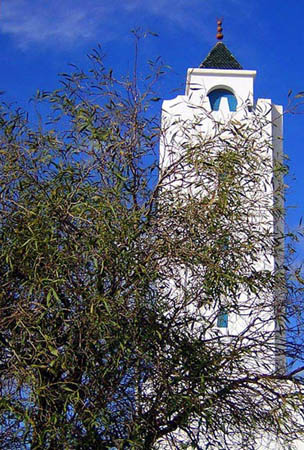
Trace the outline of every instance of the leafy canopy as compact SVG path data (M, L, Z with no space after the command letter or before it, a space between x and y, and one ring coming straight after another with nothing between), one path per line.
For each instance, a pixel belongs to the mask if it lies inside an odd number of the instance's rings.
M151 65L151 72L144 81L137 78L118 80L105 67L99 52L91 54L91 69L88 74L76 68L74 73L62 75L60 89L50 93L38 92L35 102L50 107L50 118L33 127L24 113L2 104L0 114L0 238L1 242L0 341L1 386L0 429L1 447L13 449L128 449L149 449L167 446L200 448L203 442L229 449L232 440L249 449L263 430L269 430L283 440L292 437L297 428L291 413L300 403L300 388L281 383L288 378L270 364L269 355L275 344L274 328L265 333L265 322L276 320L283 331L286 310L277 306L273 291L282 288L282 271L256 270L261 256L271 257L283 236L274 236L267 226L274 208L265 199L265 227L254 222L257 202L267 196L260 186L270 169L270 162L261 147L272 145L267 138L262 144L258 137L265 123L257 113L251 123L214 124L214 133L208 138L193 134L193 124L179 122L184 138L177 149L172 146L173 162L165 167L158 167L158 141L165 131L154 117L151 102L160 99L153 87L164 70L160 60ZM218 316L223 310L233 316L245 316L249 319L245 334L228 336L216 327ZM296 349L291 345L280 349L282 356ZM189 184L186 189L176 188L180 179ZM262 355L260 366L256 365L257 355ZM246 305L241 299L246 292Z

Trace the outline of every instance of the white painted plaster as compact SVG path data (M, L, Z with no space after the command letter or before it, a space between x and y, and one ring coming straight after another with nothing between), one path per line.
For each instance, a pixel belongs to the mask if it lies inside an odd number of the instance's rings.
M256 71L236 70L202 69L193 68L188 70L185 95L180 95L173 99L164 101L163 105L162 122L163 133L160 145L160 161L161 173L179 157L180 148L184 148L187 141L186 133L191 129L191 138L195 141L196 133L212 139L214 121L225 122L232 118L239 121L251 120L251 108L255 108L261 115L269 118L268 125L263 128L261 135L261 143L264 139L271 139L273 146L263 150L273 166L277 160L281 162L283 157L282 140L282 106L273 105L271 99L259 99L254 104L254 80L256 75ZM283 234L284 224L282 219L277 220L266 212L275 202L283 207L282 196L278 195L282 188L282 177L277 177L272 183L273 173L267 172L265 176L266 195L264 191L254 219L261 227L268 227L269 231ZM274 337L273 353L269 355L269 370L273 370L279 364L283 370L285 363L284 359L277 360L276 347L284 344L284 330L277 330L276 320L268 320L276 316L274 310L259 311L260 319L265 318L264 333L272 333ZM211 110L208 93L217 88L229 89L235 96L237 100L237 112L230 112L227 99L222 98L218 112ZM250 321L254 320L250 310L241 317L233 315L229 318L228 329L223 331L224 334L241 334ZM265 269L272 271L283 263L284 254L283 241L282 247L276 260L271 254L267 260L261 259L256 265L256 270ZM269 434L257 445L257 450L283 450ZM180 176L175 174L173 188L188 190L187 180ZM247 293L243 293L240 297L240 301L244 306L244 312L248 301ZM295 443L298 450L304 450L304 443L300 440ZM188 191L190 195L197 195L197 192ZM274 292L273 295L283 295Z

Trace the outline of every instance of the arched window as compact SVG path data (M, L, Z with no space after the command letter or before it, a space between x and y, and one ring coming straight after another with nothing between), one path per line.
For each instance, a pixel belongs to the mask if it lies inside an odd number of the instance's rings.
M230 112L231 111L236 111L237 104L237 100L233 93L226 89L222 88L218 88L210 92L208 95L209 100L212 111L217 111L219 110L220 102L222 98L227 98Z

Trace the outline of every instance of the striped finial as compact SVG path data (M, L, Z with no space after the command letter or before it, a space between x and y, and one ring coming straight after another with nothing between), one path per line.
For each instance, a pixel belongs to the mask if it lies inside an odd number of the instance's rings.
M222 19L217 19L217 32L216 37L218 41L219 39L219 41L223 39L223 35L222 30L223 32L222 23Z

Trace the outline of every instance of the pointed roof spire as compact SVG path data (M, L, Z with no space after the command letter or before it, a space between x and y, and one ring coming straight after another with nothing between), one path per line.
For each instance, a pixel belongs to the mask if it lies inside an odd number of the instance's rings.
M228 49L221 41L223 37L222 19L217 19L217 32L216 37L218 41L201 64L200 64L199 68L218 69L225 69L240 70L244 69Z

